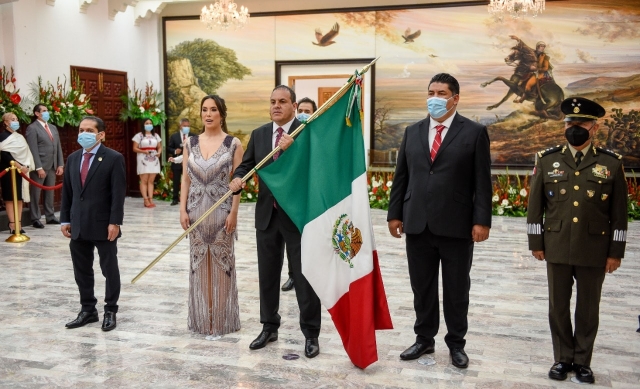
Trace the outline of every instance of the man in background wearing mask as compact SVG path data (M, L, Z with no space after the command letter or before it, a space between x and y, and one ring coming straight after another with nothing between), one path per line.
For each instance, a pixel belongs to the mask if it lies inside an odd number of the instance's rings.
M317 110L316 102L306 96L298 101L298 104L296 118L301 122L306 122L313 113ZM286 282L282 285L281 290L284 291L291 291L294 287L294 283L293 272L291 262L289 259L289 255L287 252L288 270L288 275L289 277Z
M57 128L53 125L48 123L50 116L47 108L42 104L37 104L33 110L36 120L26 128L26 139L34 159L35 165L35 171L30 172L30 178L40 184L46 186L55 186L56 176L61 176L64 171L63 167L64 163L60 139ZM41 189L32 185L30 192L30 213L32 226L36 228L45 228L41 222L40 201ZM44 209L47 224L60 224L54 213L54 191L47 189L44 193Z
M387 218L389 231L397 239L405 232L410 281L414 296L416 342L400 355L401 360L411 360L435 351L435 339L439 325L438 274L442 263L443 301L444 316L448 332L444 339L449 351L453 366L466 369L470 360L464 350L466 342L464 338L468 329L467 316L469 303L470 275L474 243L488 239L491 222L492 198L490 146L486 127L462 116L455 111L459 100L459 83L450 74L442 73L434 76L429 83L427 105L430 116L408 127L405 132L399 151Z
M98 251L100 267L105 278L105 304L102 331L110 331L116 327L117 304L121 286L117 255L117 239L121 236L120 227L123 221L126 181L124 157L119 153L101 144L105 136L105 124L99 117L86 116L79 125L78 142L82 148L69 155L63 181L61 210L60 214L62 234L71 240L69 244L76 282L79 288L81 309L76 319L66 324L66 328L75 328L99 321L99 315L96 309L97 300L94 295L94 274L93 270L94 248Z
M176 158L182 155L183 147L188 137L196 135L190 131L190 124L189 119L183 118L180 122L180 127L179 131L171 135L167 148L168 153L170 157ZM182 164L180 158L180 162L172 162L171 166L173 174L173 199L170 205L175 205L179 204L182 172Z
M532 177L527 218L527 228L529 248L538 260L546 260L549 292L549 320L555 361L548 374L551 379L565 380L569 371L575 371L577 380L582 383L594 383L594 377L590 367L594 343L599 323L599 306L602 286L606 273L611 273L619 267L624 254L627 235L627 185L620 155L594 146L592 142L598 129L597 119L605 116L605 109L598 104L585 98L576 97L564 100L560 108L565 115L565 136L568 143L538 152ZM575 320L575 333L572 329L570 303L574 278L577 290Z

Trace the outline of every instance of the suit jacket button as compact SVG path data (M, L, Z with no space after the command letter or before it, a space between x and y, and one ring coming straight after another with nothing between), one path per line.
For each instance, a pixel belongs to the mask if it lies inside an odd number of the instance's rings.
M578 218L576 217L574 217L573 220L574 223L577 223L578 222Z
M433 171L430 171L429 174L432 175L433 173Z
M579 202L578 201L574 201L573 205L577 207L579 204Z
M83 197L81 197L80 200L83 201Z
M579 170L578 172L577 170L575 173L575 176L579 176L580 174Z
M574 190L579 190L579 186L577 185L575 185L574 188Z

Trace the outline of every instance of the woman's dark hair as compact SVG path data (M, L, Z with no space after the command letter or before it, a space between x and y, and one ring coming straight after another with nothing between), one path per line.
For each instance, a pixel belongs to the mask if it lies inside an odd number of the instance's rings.
M228 130L226 121L227 115L227 108L224 99L217 95L206 95L201 101L200 109L200 113L202 113L202 108L205 101L209 99L213 100L220 114L221 118L221 127L223 132L228 134ZM203 125L203 132L204 130L204 123Z

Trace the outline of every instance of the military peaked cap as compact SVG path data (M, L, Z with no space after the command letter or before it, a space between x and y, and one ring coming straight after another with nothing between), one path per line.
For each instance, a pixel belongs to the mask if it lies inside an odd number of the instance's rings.
M586 121L595 120L604 116L605 114L605 109L597 103L588 99L580 97L572 97L564 100L561 104L561 110L565 115L564 121Z

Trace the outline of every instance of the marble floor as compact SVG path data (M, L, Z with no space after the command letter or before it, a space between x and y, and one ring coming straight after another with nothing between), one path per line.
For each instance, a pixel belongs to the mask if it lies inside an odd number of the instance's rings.
M495 217L490 239L475 248L466 352L471 360L469 369L461 370L451 366L444 340L444 320L436 341L435 364L428 365L415 361L400 361L399 354L414 341L412 298L402 240L389 237L383 211L373 210L374 228L394 329L377 333L379 360L364 371L351 365L333 325L325 311L320 339L321 354L313 360L303 356L303 337L297 326L298 309L293 291L281 293L282 324L278 340L261 350L250 351L248 345L260 331L256 249L253 221L254 205L241 205L238 242L236 248L242 329L213 342L187 331L188 241L184 240L135 285L129 281L179 235L178 208L161 202L156 209L143 209L141 199L127 199L124 235L119 242L119 260L123 284L117 330L103 333L99 322L68 331L63 325L75 317L79 307L67 241L53 225L41 230L25 227L31 242L21 245L0 242L0 388L148 388L519 388L574 388L576 383L551 381L546 374L553 361L547 318L547 293L545 264L532 260L527 249L525 219ZM597 388L640 388L640 333L636 332L640 310L640 223L631 223L626 257L619 271L606 277L602 298L600 327L592 363ZM95 263L98 300L103 296L104 281ZM284 360L284 354L300 354L299 360Z

